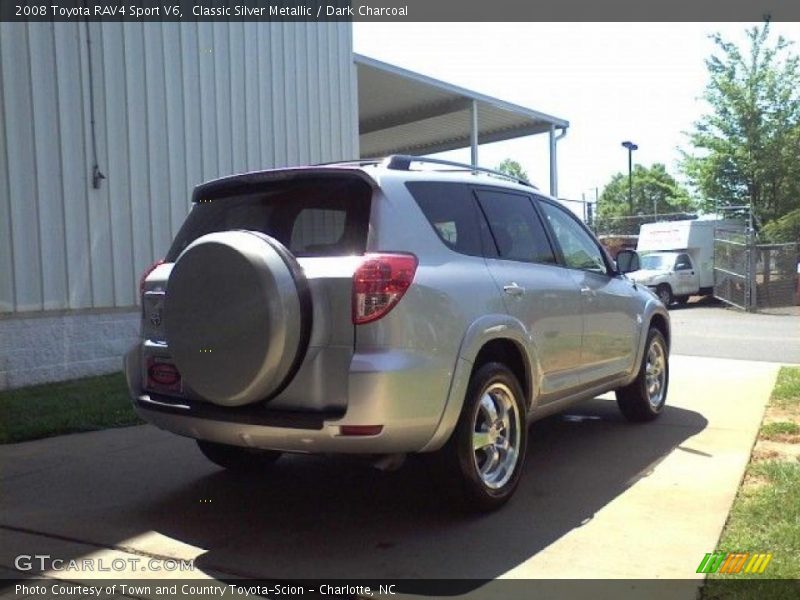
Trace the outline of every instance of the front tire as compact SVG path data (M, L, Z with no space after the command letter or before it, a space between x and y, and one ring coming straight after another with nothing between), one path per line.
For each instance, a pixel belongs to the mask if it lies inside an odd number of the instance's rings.
M456 478L455 485L461 493L461 498L469 509L483 511L496 510L508 501L518 486L524 464L527 444L527 426L524 393L515 375L503 363L491 362L480 367L472 376L458 423L450 439L442 451L448 476Z
M659 299L664 305L665 307L669 307L672 303L674 298L670 285L666 284L659 284L656 289L656 293Z
M266 469L273 464L281 457L282 453L277 451L263 450L221 444L204 440L196 440L197 445L205 457L217 465L234 472L241 473L251 473Z
M617 402L620 410L626 419L633 422L643 422L655 420L662 412L666 401L669 379L669 361L667 345L662 333L657 328L650 328L643 358L636 379L629 385L616 391Z

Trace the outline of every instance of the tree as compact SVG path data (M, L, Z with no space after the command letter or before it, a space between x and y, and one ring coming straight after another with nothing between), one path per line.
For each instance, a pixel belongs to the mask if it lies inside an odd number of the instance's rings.
M704 210L712 212L719 207L752 204L756 226L779 218L794 209L800 207L800 73L797 56L787 51L790 43L780 36L773 44L769 34L769 23L747 30L748 48L742 49L718 35L711 36L719 51L706 60L709 78L704 97L712 109L697 121L689 137L693 150L684 153L682 168L693 186L699 192Z
M511 176L528 181L528 175L519 162L506 157L496 168L496 170Z
M657 163L648 168L641 165L634 165L632 181L633 214L631 214L629 200L628 174L620 172L612 176L611 180L604 188L597 205L596 229L604 233L637 233L642 219L624 219L620 217L663 215L670 213L686 213L694 210L695 204L684 187L677 182L666 170L665 165Z
M777 243L800 242L800 207L778 218L771 221L764 226L760 233L764 239L770 242Z

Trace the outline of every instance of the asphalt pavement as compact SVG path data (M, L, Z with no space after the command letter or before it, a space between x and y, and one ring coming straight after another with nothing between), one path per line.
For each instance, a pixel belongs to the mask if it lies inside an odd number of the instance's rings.
M672 353L676 354L796 364L800 364L800 312L797 307L778 310L773 313L747 313L707 299L691 301L684 307L672 306L670 311L673 334Z

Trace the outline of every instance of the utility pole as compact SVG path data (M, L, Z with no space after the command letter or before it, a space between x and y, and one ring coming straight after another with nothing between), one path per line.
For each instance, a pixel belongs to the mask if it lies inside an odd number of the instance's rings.
M753 204L751 197L748 207L748 218L746 242L747 272L747 280L746 291L747 295L746 302L746 312L755 311L757 306L757 299L756 295L757 291L756 274L756 255Z
M628 150L628 166L629 192L628 196L629 204L629 211L631 216L633 216L634 210L632 192L632 155L633 151L638 150L638 145L630 141L622 141L622 146Z

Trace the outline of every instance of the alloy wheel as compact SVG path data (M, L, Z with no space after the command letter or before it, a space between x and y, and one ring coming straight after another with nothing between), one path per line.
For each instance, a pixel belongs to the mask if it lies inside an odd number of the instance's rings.
M521 440L521 421L518 400L507 386L501 383L493 383L486 389L477 406L473 421L473 460L479 476L487 488L496 489L500 488L508 482L512 475L519 459L519 452Z
M654 339L651 343L648 350L647 359L645 367L645 384L647 396L650 403L653 408L658 408L663 402L666 380L666 355L664 349L658 340Z

